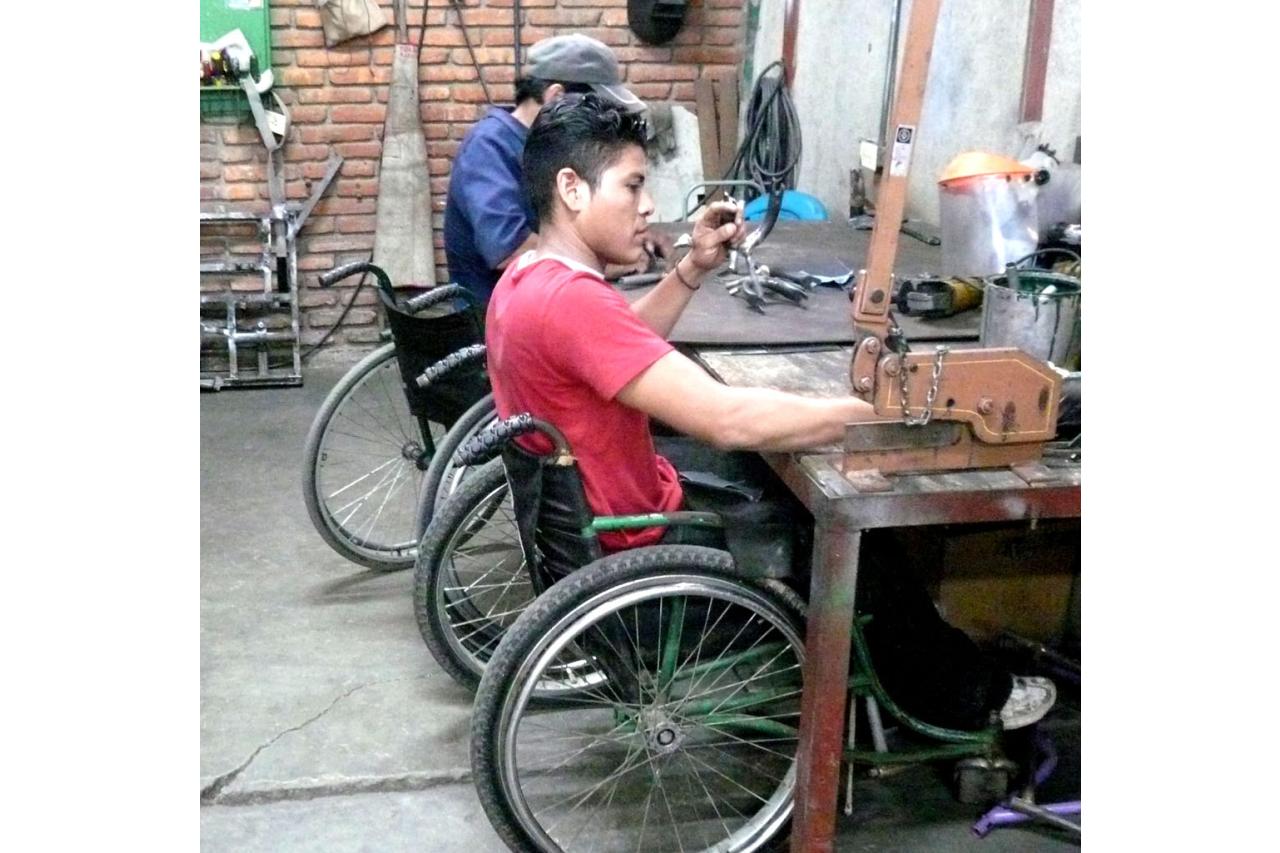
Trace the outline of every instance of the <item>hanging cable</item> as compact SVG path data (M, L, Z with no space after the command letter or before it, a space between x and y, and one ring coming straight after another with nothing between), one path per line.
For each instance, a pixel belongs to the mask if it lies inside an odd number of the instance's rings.
M746 120L746 134L724 179L755 179L768 193L794 187L802 150L801 130L797 113L784 79L784 67L782 61L775 61L765 68L757 78L748 105ZM766 76L775 69L778 73L773 77Z
M323 346L334 333L340 328L351 309L354 305L362 289L365 285L369 274L367 269L362 275L349 301L339 317L321 339L301 354L300 360L305 361ZM371 253L368 259L369 264L373 262L373 254Z

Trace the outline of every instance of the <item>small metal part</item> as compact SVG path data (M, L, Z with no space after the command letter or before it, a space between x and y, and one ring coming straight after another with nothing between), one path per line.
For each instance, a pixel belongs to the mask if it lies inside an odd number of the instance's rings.
M857 383L859 390L866 392L872 390L874 384L872 378L867 376L864 376L859 379Z
M991 414L994 409L994 401L989 397L982 397L977 404L977 411L981 414L986 415Z

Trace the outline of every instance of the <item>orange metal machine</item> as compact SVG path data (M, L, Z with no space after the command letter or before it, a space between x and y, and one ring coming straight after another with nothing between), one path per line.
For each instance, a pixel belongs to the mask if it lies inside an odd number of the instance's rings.
M1063 378L1051 365L1015 348L996 348L910 352L890 320L894 262L905 199L908 171L917 133L940 0L916 0L912 4L901 73L892 115L891 149L877 197L877 212L865 269L860 273L851 310L856 344L849 371L854 394L872 403L877 413L893 420L868 424L851 424L846 430L842 471L859 491L876 491L890 488L881 472L961 469L1010 466L1029 483L1049 476L1039 463L1045 443L1054 439Z

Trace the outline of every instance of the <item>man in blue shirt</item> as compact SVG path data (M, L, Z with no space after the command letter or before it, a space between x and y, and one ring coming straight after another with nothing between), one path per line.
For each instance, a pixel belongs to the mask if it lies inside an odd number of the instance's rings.
M545 39L531 46L524 75L515 82L515 109L492 107L466 135L453 162L445 212L444 243L450 281L467 287L485 304L504 267L536 243L534 216L523 191L521 158L528 130L542 105L554 101L567 92L594 92L630 111L644 110L643 102L623 87L616 59L606 45L579 33Z

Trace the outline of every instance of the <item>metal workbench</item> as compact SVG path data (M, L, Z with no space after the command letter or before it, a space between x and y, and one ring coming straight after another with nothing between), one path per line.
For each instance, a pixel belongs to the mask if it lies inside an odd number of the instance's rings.
M880 528L1080 517L1080 463L1045 460L1054 478L1033 486L1008 468L920 474L889 474L890 491L860 493L841 472L839 447L814 452L791 454L764 454L764 458L815 518L815 546L812 562L806 640L805 684L802 699L796 797L791 849L795 853L834 850L838 778L843 750L851 636L862 531ZM775 346L729 348L701 346L691 348L693 356L728 384L770 387L813 396L848 394L850 346L795 348ZM839 315L842 322L850 324L846 310Z

